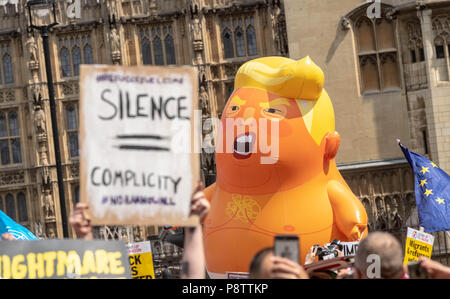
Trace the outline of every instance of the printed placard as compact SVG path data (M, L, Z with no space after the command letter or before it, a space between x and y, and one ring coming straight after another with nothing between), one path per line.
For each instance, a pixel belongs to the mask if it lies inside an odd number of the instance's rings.
M359 246L360 241L357 241L353 242L341 242L341 244L343 247L343 248L342 252L343 256L352 256L356 255L357 250Z
M89 204L93 224L126 225L175 225L192 226L198 224L198 217L189 217L190 201L193 189L199 177L199 158L194 147L199 124L194 120L194 112L197 107L198 82L196 69L192 67L159 67L145 66L133 67L90 65L83 65L81 69L80 130L80 182L81 200Z
M155 279L155 275L153 261L151 245L150 241L143 241L145 242L131 243L127 245L128 249L129 261L131 274L134 279Z
M408 227L407 230L407 236L406 240L405 253L404 264L406 265L410 262L418 260L420 256L431 258L432 250L434 242L434 236L430 234L413 229Z
M8 241L2 240L0 243L0 250L2 253L0 260L0 277L6 279L52 279L95 278L131 278L128 263L126 247L124 241L111 241L93 240L89 241L79 240L50 240L28 241Z

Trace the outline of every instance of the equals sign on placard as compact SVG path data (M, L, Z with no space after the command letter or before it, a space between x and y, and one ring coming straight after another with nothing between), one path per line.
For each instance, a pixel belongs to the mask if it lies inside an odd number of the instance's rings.
M170 138L168 137L157 135L135 134L122 134L115 137L123 142L115 147L121 150L127 150L150 151L170 151L170 148L167 146L156 145L150 144L143 144L138 141L155 141L160 144L162 143L166 143L170 142Z

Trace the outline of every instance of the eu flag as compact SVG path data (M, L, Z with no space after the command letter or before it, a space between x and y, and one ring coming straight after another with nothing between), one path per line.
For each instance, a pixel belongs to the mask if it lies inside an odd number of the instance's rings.
M33 235L28 229L20 225L13 221L13 220L0 210L0 241L1 239L1 235L5 233L10 233L15 239L20 240L38 240L38 238Z
M410 151L399 142L399 144L406 158L412 167L415 179L415 195L419 218L419 225L424 228L424 232L429 232L446 231L450 230L450 176L438 167L435 163L424 157L416 153Z

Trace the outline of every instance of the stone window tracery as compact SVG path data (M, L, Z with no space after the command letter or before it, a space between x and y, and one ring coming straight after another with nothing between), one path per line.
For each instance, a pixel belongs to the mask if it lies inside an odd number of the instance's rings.
M28 224L28 211L26 197L23 191L17 192L9 192L4 194L0 194L0 209L6 213L11 219L21 224Z
M410 57L410 63L414 63L421 62L425 60L425 56L423 47L423 43L421 29L419 20L413 20L408 22L406 26L408 34L408 46Z
M78 110L75 104L71 103L65 105L66 121L67 144L70 158L74 158L79 156L78 133Z
M91 37L89 33L81 33L76 35L64 36L59 37L58 43L59 51L59 56L61 67L61 76L66 77L79 76L80 72L80 64L94 64L94 56Z
M19 126L19 122L17 113L14 109L9 111L0 111L0 165L18 164L22 163L21 147Z
M4 44L0 45L0 58L1 56L0 63L0 85L3 84L9 84L14 83L14 78L12 61L12 57L11 48L10 44Z
M156 26L149 27L147 26L140 29L140 41L141 49L142 61L144 65L176 65L176 56L173 30L171 25L164 24Z
M354 24L354 30L357 43L357 51L360 69L361 87L362 93L372 92L376 92L399 89L401 85L400 81L397 48L395 34L395 27L393 21L382 18L372 20L365 16L361 16Z
M225 59L237 57L255 56L258 55L258 50L254 20L254 16L230 16L222 17L221 24L221 34L224 57Z

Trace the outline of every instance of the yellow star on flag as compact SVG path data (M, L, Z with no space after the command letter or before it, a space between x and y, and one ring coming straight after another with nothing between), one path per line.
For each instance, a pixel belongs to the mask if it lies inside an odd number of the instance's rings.
M427 196L429 196L430 194L434 194L432 192L432 188L431 190L427 189L426 190L424 194Z
M430 162L432 163L430 164L433 168L438 167L434 162Z
M422 187L427 184L427 179L423 179L425 180L421 180L420 185Z
M419 172L422 172L422 174L426 174L424 173L429 172L429 168L427 167L422 166L422 170Z
M445 200L438 197L436 200L436 202L438 202L440 204L444 204Z

